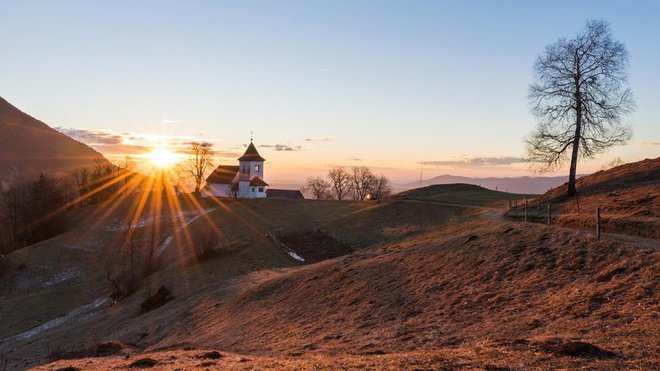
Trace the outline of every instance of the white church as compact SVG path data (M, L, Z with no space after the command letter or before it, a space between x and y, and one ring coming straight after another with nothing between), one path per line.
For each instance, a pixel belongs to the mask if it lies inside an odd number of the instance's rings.
M202 193L203 197L226 197L247 199L262 198L266 198L268 184L263 180L264 176L264 163L265 159L261 157L253 143L251 141L245 152L238 160L239 166L227 165L219 165L209 176L206 180L206 184Z

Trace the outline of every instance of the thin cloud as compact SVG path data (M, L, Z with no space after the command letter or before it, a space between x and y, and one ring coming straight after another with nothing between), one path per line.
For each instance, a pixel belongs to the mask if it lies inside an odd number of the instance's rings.
M646 146L660 146L660 141L642 141L638 143L640 144L639 145L643 147Z
M214 154L219 157L228 158L236 158L241 157L242 154L240 153L228 151L214 151Z
M181 124L185 122L181 120L171 119L162 119L161 122L163 124Z
M102 146L96 145L90 145L105 155L138 155L148 153L152 147L148 146L136 145L121 144L103 145Z
M300 151L304 150L301 145L292 145L294 146L283 144L273 144L275 145L268 144L264 144L259 146L260 147L266 148L270 148L276 151Z
M308 137L303 140L306 142L332 142L336 141L336 138L331 136L324 136L320 137Z
M421 161L420 164L422 165L442 167L478 167L501 166L506 166L528 162L524 158L511 156L504 156L500 157L468 157L449 160L441 160Z
M113 155L119 155L128 154L133 155L147 153L155 146L164 147L175 153L185 154L189 149L190 142L197 141L201 139L190 136L179 136L123 132L119 133L105 130L84 129L57 127L58 131L76 140L86 144L94 148L104 154ZM227 152L227 155L234 155L234 152ZM205 141L211 141L206 138Z
M78 141L91 145L97 145L120 144L122 141L122 135L108 131L88 129L80 129L60 127L56 127L55 129L60 132Z

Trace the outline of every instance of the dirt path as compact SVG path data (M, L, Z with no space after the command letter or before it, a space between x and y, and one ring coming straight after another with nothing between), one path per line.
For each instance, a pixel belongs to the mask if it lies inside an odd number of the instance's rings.
M411 202L445 206L478 209L479 211L475 214L479 219L500 222L509 222L526 223L508 218L504 215L507 211L506 208L498 208L486 206L468 204L450 203L427 200L400 200L406 202ZM628 245L645 248L650 248L656 250L660 250L660 241L656 240L627 235L612 233L601 233L601 239L617 242ZM587 230L558 226L552 226L553 228L579 232L586 234L590 234L595 236L595 232Z
M110 298L106 296L102 296L94 301L73 309L66 314L41 324L29 330L19 334L2 339L1 339L0 343L13 345L14 342L29 339L45 331L58 327L65 323L73 321L77 321L91 317L97 313L96 309L111 301Z
M428 200L402 199L401 201L406 202L428 204L440 206L447 206L452 207L465 208L478 209L478 211L475 215L484 220L499 221L511 221L503 215L507 211L504 209L472 204L452 203Z
M211 209L206 209L202 211L197 215L185 222L185 224L176 229L172 234L165 239L157 249L155 253L156 258L160 257L167 249L171 244L176 234L179 233L189 226L189 225L197 220L202 217L217 209L218 208L209 208Z

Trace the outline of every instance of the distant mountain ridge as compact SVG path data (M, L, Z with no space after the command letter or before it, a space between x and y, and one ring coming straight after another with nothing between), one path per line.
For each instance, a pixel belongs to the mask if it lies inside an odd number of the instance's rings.
M16 185L34 180L43 172L52 175L62 172L70 173L78 169L94 167L94 160L99 159L104 162L109 162L104 156L90 147L71 138L55 130L46 124L21 111L0 96L0 190L5 190Z
M422 181L421 187L432 185L461 183L477 185L489 189L512 193L527 194L540 194L544 193L550 189L561 185L567 182L568 176L540 177L531 177L527 176L519 177L495 177L477 178L458 176L446 174L428 179ZM395 186L397 192L420 187L420 182L412 182Z

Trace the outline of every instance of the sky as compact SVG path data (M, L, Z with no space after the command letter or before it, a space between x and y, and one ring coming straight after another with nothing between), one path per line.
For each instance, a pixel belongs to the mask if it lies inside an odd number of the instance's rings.
M578 173L594 172L615 157L630 161L660 156L660 1L242 1L0 1L0 95L19 108L113 158L126 154L139 155L156 145L177 148L192 140L211 140L219 154L216 163L233 164L252 136L266 162L266 178L275 183L300 183L307 176L325 173L332 166L366 165L400 183L443 174L481 177L535 175L521 159L525 152L522 140L536 125L526 98L534 61L547 44L579 32L588 18L609 21L615 38L625 43L631 56L630 81L639 108L624 121L635 129L631 143L579 164Z

